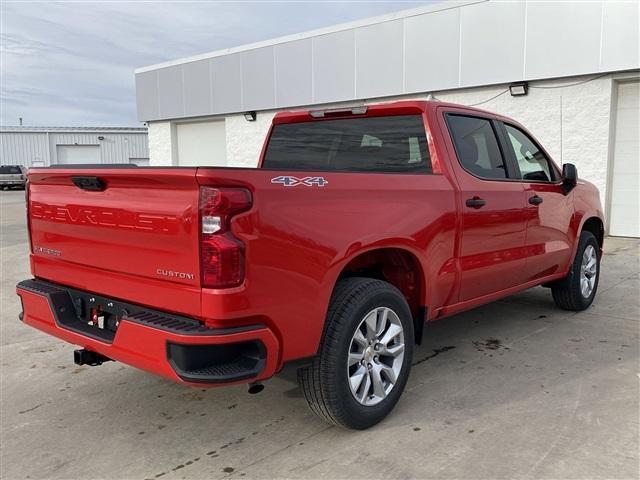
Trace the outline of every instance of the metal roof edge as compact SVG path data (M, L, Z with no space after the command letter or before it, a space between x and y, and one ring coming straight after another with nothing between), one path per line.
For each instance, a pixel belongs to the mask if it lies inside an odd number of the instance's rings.
M49 127L27 126L0 126L0 132L5 133L89 133L135 133L148 133L148 127Z

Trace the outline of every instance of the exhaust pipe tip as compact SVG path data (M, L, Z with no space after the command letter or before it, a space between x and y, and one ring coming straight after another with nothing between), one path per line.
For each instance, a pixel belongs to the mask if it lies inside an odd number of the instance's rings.
M252 394L257 394L264 390L264 386L262 383L258 382L253 382L255 383L250 383L248 387L248 393L254 395Z

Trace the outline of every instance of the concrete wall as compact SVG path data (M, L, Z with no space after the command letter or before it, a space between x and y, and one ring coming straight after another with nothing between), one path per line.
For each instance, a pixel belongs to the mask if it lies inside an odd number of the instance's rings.
M581 177L594 182L600 189L603 201L606 197L607 179L607 168L612 121L611 116L612 93L614 89L614 74L598 78L592 76L558 79L531 83L528 96L513 97L507 92L477 107L506 115L517 120L527 127L545 147L558 163L573 163L577 165ZM227 161L229 166L255 167L257 163L264 139L276 110L258 112L256 122L247 122L242 115L230 115L226 117ZM173 140L175 136L171 132L171 122L150 122L149 127L151 165L176 165ZM435 92L434 96L440 100L468 105L482 102L507 90L507 85L494 86L451 91ZM414 98L426 98L426 95L411 95L372 100L365 103Z
M177 156L175 152L177 148L175 144L175 130L172 122L166 121L162 122L154 122L148 125L148 141L150 165L155 166L171 166L177 164Z

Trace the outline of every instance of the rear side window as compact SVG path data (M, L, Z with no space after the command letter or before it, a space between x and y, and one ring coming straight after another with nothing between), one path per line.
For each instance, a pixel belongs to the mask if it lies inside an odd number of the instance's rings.
M464 169L475 176L486 179L503 179L507 178L506 166L500 149L496 135L490 121L483 118L450 114L446 116L448 125L459 160Z
M300 123L275 125L268 143L262 168L294 170L360 172L432 173L431 163L427 146L427 141L422 117L418 115L375 117L328 120Z
M20 167L16 166L1 166L0 169L0 174L22 174Z

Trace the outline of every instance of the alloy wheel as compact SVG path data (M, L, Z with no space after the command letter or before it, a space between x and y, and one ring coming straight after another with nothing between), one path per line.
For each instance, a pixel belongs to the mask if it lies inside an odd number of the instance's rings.
M364 406L373 406L384 400L394 387L400 374L403 363L405 346L404 333L401 322L397 314L391 309L387 307L379 307L372 310L365 315L353 334L348 355L348 363L347 372L350 389L355 399Z

